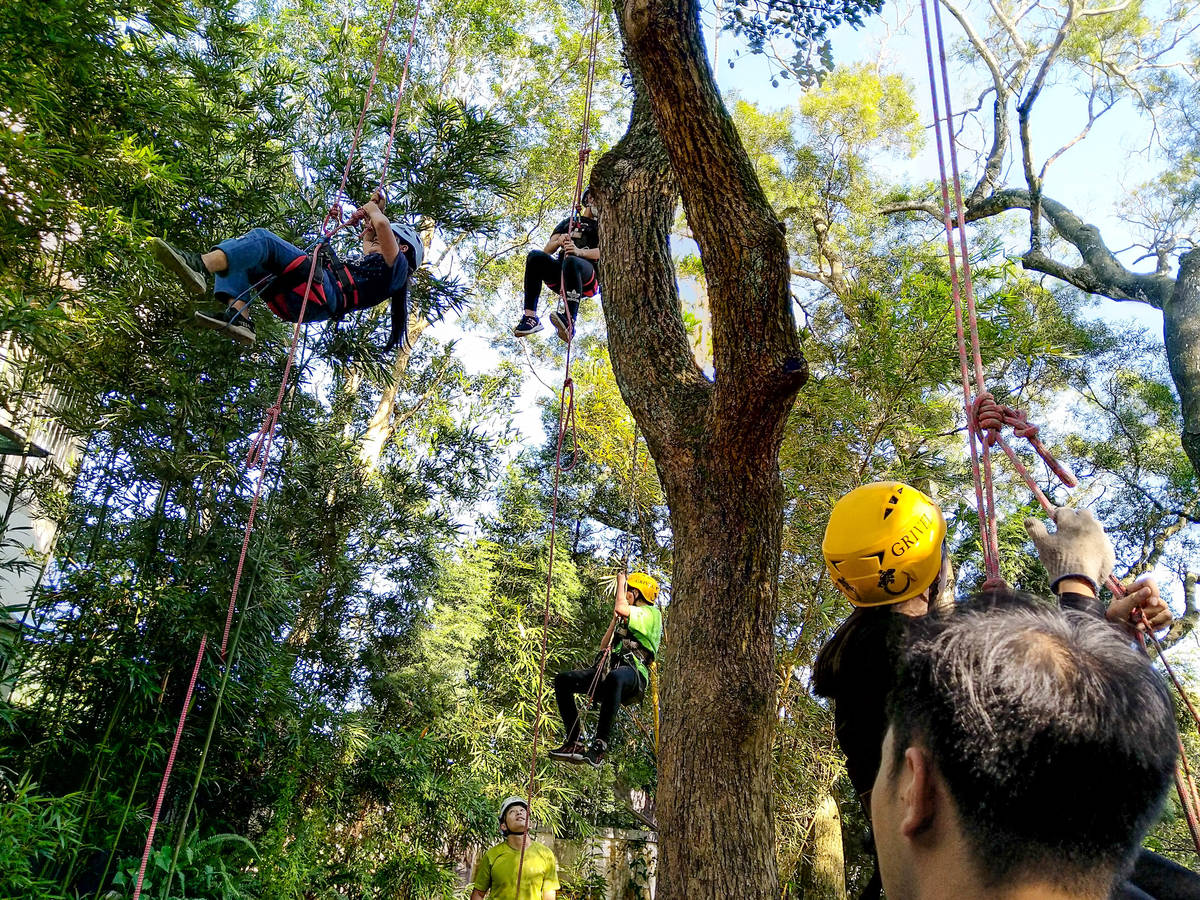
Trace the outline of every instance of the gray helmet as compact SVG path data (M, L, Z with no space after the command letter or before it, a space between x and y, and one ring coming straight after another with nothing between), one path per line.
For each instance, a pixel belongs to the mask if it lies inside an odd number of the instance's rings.
M412 252L409 258L412 263L412 270L419 269L423 262L424 250L420 236L414 227L405 223L392 223L391 228L398 241L405 244L412 248Z
M512 796L503 801L500 807L499 814L499 823L503 826L508 811L514 806L519 805L525 807L527 814L529 809L528 804L525 798L518 796Z

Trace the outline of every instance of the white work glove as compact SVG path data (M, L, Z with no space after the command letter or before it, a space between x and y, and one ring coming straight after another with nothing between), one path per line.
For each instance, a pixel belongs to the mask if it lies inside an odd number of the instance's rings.
M1053 519L1057 526L1056 533L1050 534L1041 520L1029 518L1024 523L1050 579L1052 590L1065 577L1076 577L1091 582L1097 594L1115 567L1115 554L1112 544L1100 524L1089 510L1078 510L1062 507L1055 511Z

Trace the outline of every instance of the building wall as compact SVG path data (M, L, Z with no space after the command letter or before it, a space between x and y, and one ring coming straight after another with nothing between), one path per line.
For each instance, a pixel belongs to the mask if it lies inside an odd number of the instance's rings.
M25 485L39 473L52 474L65 480L71 477L79 461L80 444L53 415L69 401L59 390L44 384L40 362L4 343L0 351L0 423L24 435L30 442L50 454L45 458L11 455L0 457L0 520L5 526L5 543L0 548L0 562L18 560L28 563L18 571L0 567L0 613L18 621L24 616L33 589L53 547L58 525L40 510ZM14 483L18 490L13 497Z

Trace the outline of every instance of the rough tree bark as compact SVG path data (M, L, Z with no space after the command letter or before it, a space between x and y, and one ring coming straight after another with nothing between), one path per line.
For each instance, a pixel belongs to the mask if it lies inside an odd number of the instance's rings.
M659 899L777 898L771 756L775 705L774 645L783 497L777 457L788 412L807 375L791 310L788 255L781 225L769 206L712 79L700 35L697 5L689 0L617 0L616 12L634 83L634 104L628 132L591 173L601 212L601 277L614 373L623 397L645 435L669 504L674 538L671 627L662 650L662 731L657 808L660 836ZM680 193L705 267L712 318L715 379L709 381L691 356L667 238Z

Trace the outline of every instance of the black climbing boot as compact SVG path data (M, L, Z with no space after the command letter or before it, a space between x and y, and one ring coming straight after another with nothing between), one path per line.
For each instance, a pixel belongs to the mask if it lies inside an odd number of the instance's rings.
M541 331L544 327L536 315L524 314L514 329L513 334L518 337L523 337Z
M177 277L186 291L195 296L203 296L207 290L207 273L199 253L178 250L159 238L151 238L151 250L157 261L165 268Z
M598 769L604 764L607 745L605 741L599 740L595 740L587 751L583 755L583 761L592 767Z
M565 741L560 747L550 750L547 754L553 759L574 763L582 762L584 758L585 749L582 743L578 741Z
M226 333L237 342L249 347L254 345L256 338L254 325L244 311L239 312L235 311L233 306L228 306L223 313L215 314L196 312L197 323L205 327L216 329Z

